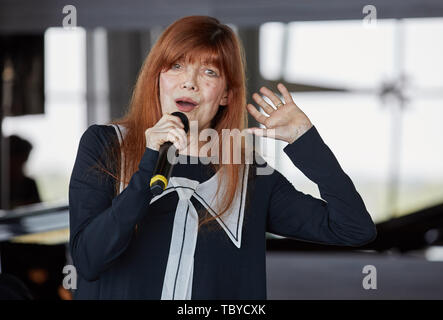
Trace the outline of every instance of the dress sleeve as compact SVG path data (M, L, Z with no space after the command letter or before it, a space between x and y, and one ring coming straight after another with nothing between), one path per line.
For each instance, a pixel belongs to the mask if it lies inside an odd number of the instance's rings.
M80 140L78 150L69 185L70 241L70 249L74 264L82 277L90 281L97 279L128 247L136 224L147 213L149 204L153 196L149 188L149 181L152 175L158 156L158 151L146 148L138 168L132 177L126 189L114 198L114 191L115 181L108 174L93 168L98 164L104 164L103 157L104 152L111 144L109 136L105 134L106 129L96 125L92 125L85 131Z
M343 171L333 153L323 141L314 125L293 143L288 145L283 149L297 168L301 170L308 178L317 184L322 199L318 199L299 191L279 172L275 170L275 180L272 190L267 221L267 231L275 234L310 242L333 245L360 246L374 240L377 232L374 224L366 208L362 199L347 174Z

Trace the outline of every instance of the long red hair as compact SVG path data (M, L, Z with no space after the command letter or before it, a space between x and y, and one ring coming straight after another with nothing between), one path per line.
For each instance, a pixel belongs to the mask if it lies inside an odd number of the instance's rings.
M247 125L245 74L245 62L243 49L239 40L231 28L212 17L202 16L189 16L176 21L164 31L147 56L139 73L126 116L110 123L123 125L126 129L126 134L120 148L124 155L123 173L116 169L114 175L108 171L117 181L123 181L126 187L133 174L137 171L139 163L146 149L145 130L155 125L162 116L162 111L159 98L159 76L161 72L168 69L177 61L181 59L190 60L200 59L209 60L221 71L226 80L227 87L230 92L230 99L227 106L220 106L218 111L212 122L212 128L218 132L219 138L219 155L222 155L222 129L237 129L241 132ZM218 164L210 163L215 172L221 169L217 191L219 216L223 215L230 207L233 202L241 178L240 171L244 164L235 164L233 160L232 143L229 154L231 160L229 164L222 163L221 158ZM200 221L200 226L216 218L209 215ZM242 159L245 159L245 149L242 142L241 149ZM116 195L120 184L116 183ZM113 157L117 158L117 152L113 152ZM220 194L221 186L226 186ZM119 161L117 168L121 166Z

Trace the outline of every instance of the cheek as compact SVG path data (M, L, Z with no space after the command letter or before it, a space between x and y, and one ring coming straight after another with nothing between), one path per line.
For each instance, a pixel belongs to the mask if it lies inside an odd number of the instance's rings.
M174 86L174 80L167 76L168 75L161 74L160 77L159 83L160 95L163 96L167 95L172 89Z
M161 74L159 78L159 98L161 106L162 112L162 113L169 112L170 112L172 107L170 103L168 103L168 99L173 96L174 81L171 78L164 74Z
M224 89L220 84L216 83L206 82L205 84L206 98L209 100L213 101L214 103L218 103L222 98L224 90Z

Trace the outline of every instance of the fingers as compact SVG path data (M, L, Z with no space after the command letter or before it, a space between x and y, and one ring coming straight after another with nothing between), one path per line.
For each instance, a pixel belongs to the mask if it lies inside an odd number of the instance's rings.
M173 143L176 149L181 149L181 145L179 136L178 136L171 131L170 131L167 133L166 140Z
M184 126L180 118L171 115L166 112L159 121L152 127L145 130L146 146L150 148L155 150L159 150L160 146L164 143L168 141L174 144L177 149L181 150L187 146L187 134L184 130Z
M285 86L281 83L280 82L277 86L277 87L282 94L283 97L285 101L285 103L289 103L293 102L292 96L291 95Z
M262 107L264 111L268 114L272 114L271 113L276 110L268 104L259 94L255 93L252 96L255 102Z
M265 96L269 98L275 106L279 105L283 101L272 91L266 87L261 87L260 92ZM293 100L291 95L287 89L282 83L278 83L277 87L281 94L282 94L284 101L285 104L289 103L293 103L295 104ZM257 94L253 94L254 99L268 114L272 113L275 109L270 106L261 96Z
M176 123L180 128L184 129L184 125L180 118L176 116L170 115L169 116L172 122Z
M260 87L260 92L271 100L274 105L275 106L279 105L282 102L280 98L274 94L275 93L266 87L262 87L261 89ZM273 110L275 110L274 107Z
M186 148L187 144L188 146L188 141L187 136L184 130L183 129L175 128L171 128L168 132L168 141L172 142L175 146L176 148L180 150Z
M256 93L253 94L252 97L257 104L260 105L267 114L270 115L276 110L278 109L274 108L279 105L283 102L280 97L279 97L272 91L266 87L261 87L260 90L261 94L266 97L269 98L274 105L274 107L273 107L264 100L263 97ZM286 88L283 84L279 83L278 88L282 94L284 98L286 103L291 102L293 102L291 96Z
M264 124L267 118L266 116L261 113L251 104L247 104L247 109L251 114L259 123Z
M180 118L176 116L174 116L168 113L165 113L162 118L163 119L164 117L165 121L166 122L170 122L174 123L179 127L183 129L184 129L184 125Z
M177 127L183 129L184 129L184 125L181 120L181 119L175 116L165 113L162 117L157 123L154 127L159 130L163 130L172 126L173 127Z

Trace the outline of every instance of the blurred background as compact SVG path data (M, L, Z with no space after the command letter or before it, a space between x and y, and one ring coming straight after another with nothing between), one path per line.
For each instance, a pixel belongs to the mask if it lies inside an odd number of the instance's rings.
M35 299L71 299L71 291L63 287L63 267L72 263L67 245L69 238L68 190L70 177L81 135L91 124L104 124L123 115L126 111L139 69L159 35L172 22L186 15L210 15L231 26L242 40L246 53L249 102L253 103L251 95L264 85L276 91L276 84L281 81L290 89L295 103L307 114L356 186L377 226L378 236L374 242L360 248L336 247L285 239L267 234L268 299L443 299L443 3L437 0L383 1L285 1L281 0L265 1L143 1L49 1L1 0L0 5L0 72L1 76L0 151L0 250L2 281L10 294ZM298 190L320 197L317 186L303 175L282 151L286 143L262 138L261 143L263 157L291 181ZM362 284L366 265L375 266L377 278L376 288L366 290ZM258 125L251 116L250 126Z

